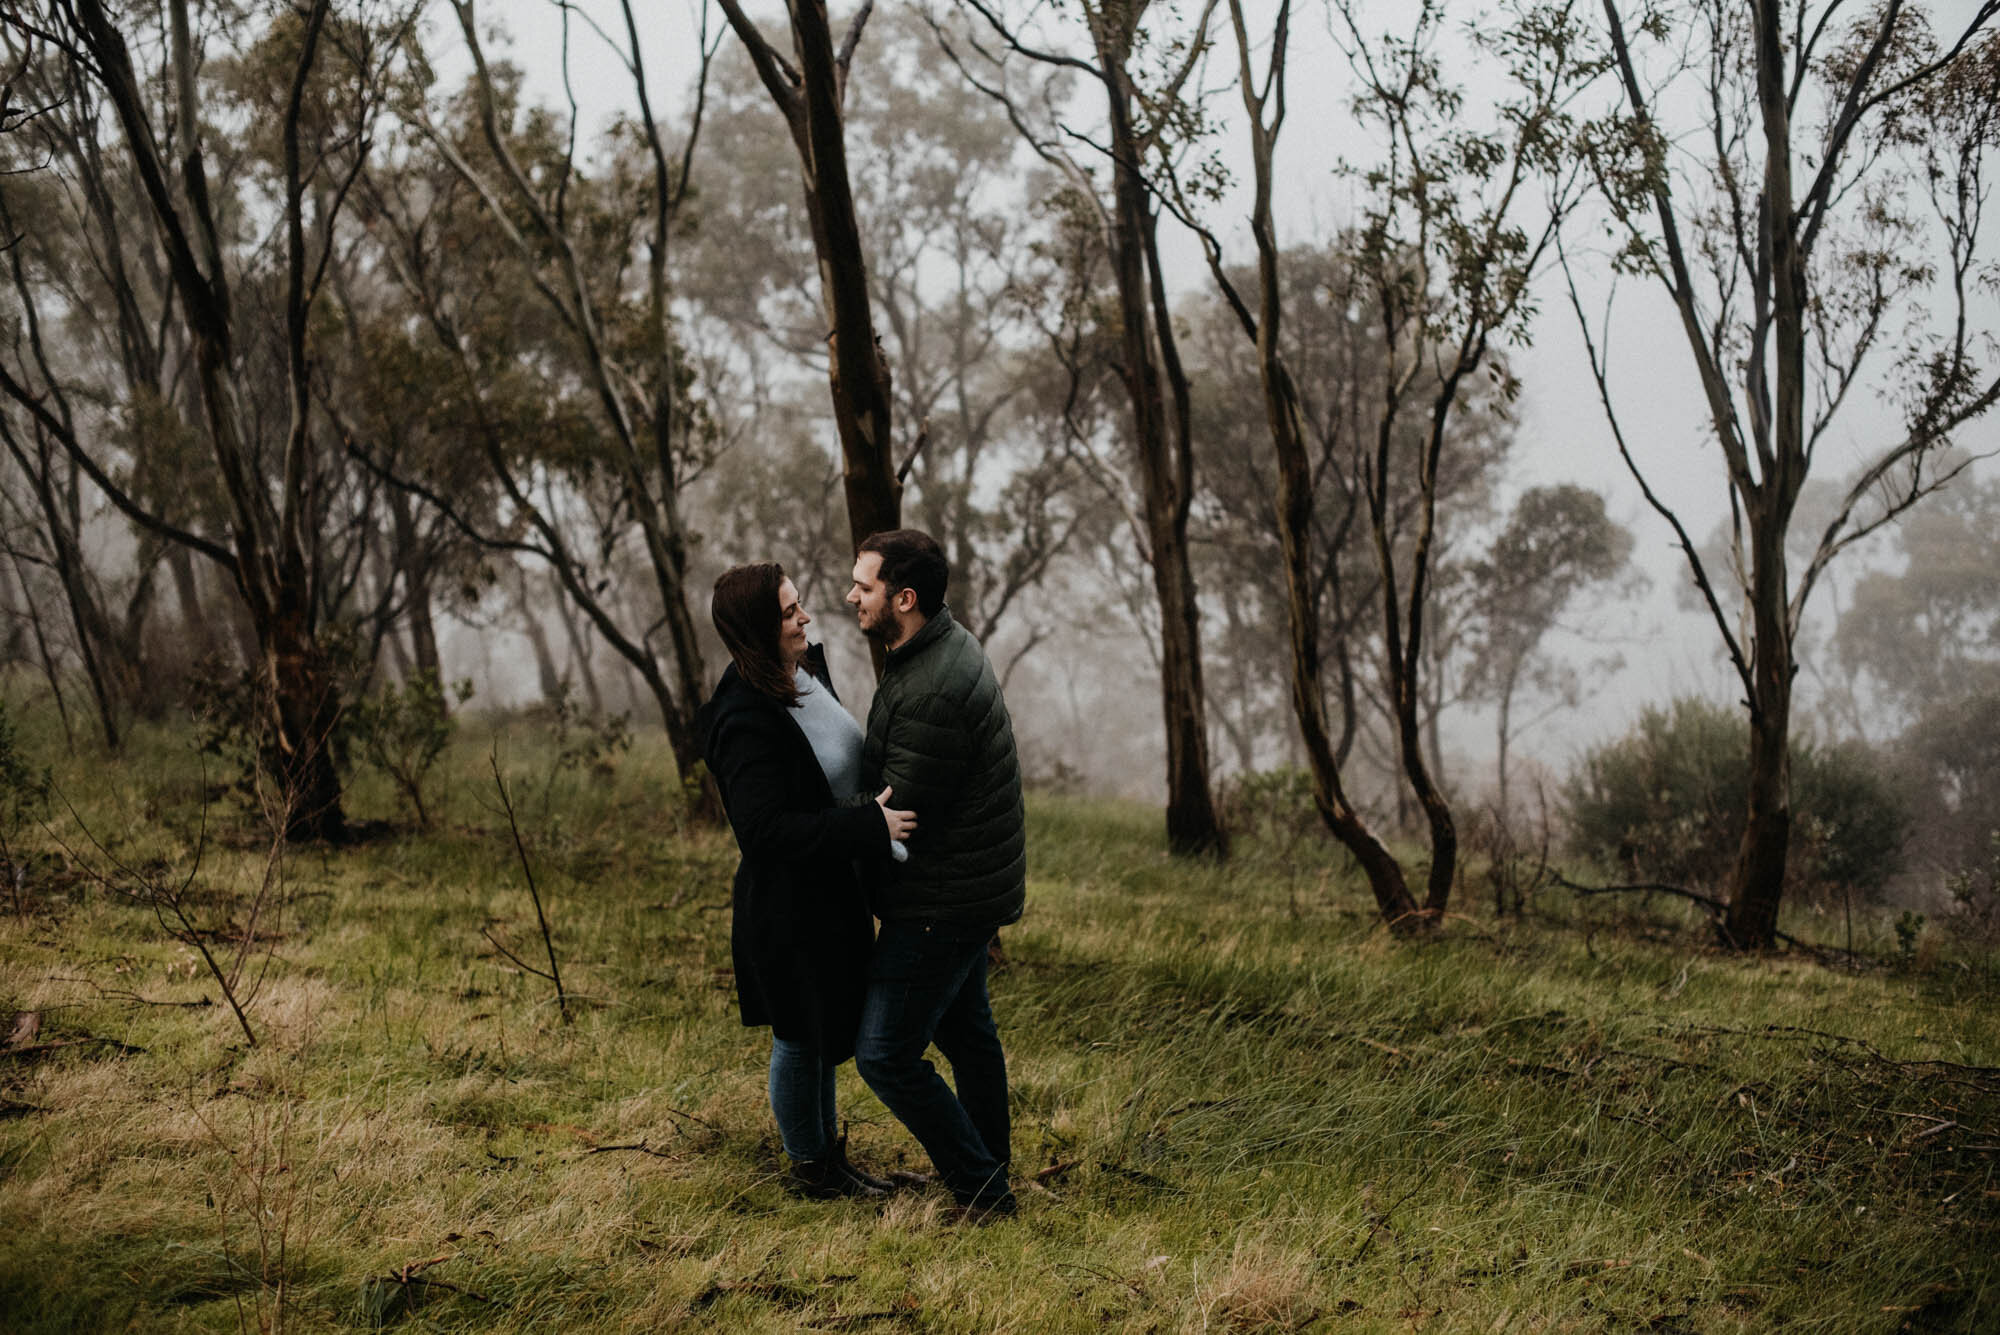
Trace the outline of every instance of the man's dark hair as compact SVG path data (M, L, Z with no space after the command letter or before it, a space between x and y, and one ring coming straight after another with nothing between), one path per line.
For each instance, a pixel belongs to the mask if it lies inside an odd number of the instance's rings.
M876 552L881 558L880 577L891 595L905 587L915 593L919 612L928 619L943 607L949 574L948 565L940 546L929 534L916 530L900 529L872 534L859 545L858 552Z
M789 706L797 704L798 692L792 676L783 665L779 639L783 610L779 605L780 590L786 576L779 563L757 563L732 567L716 580L711 601L711 618L746 685Z

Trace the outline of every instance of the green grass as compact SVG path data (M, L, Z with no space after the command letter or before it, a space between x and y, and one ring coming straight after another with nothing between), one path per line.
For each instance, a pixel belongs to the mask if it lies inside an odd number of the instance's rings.
M187 874L199 841L202 780L180 733L142 730L125 757L60 760L56 779L106 853L65 812L40 836L26 917L0 892L0 1013L39 1012L42 1042L104 1038L0 1064L0 1326L11 1331L242 1329L893 1331L1287 1330L1984 1330L2000 1319L2000 1020L1992 959L1967 952L1857 971L1717 954L1675 909L1548 898L1527 922L1494 923L1469 890L1441 940L1401 943L1376 926L1365 890L1324 853L1289 867L1251 847L1227 868L1169 861L1154 811L1076 800L1032 800L1030 905L992 987L1012 1069L1017 1172L1030 1178L1019 1219L972 1231L942 1225L940 1196L906 1193L883 1207L789 1199L764 1095L765 1036L738 1025L727 974L729 836L679 826L664 749L643 737L608 779L554 769L549 739L522 723L496 739L521 804L576 1020L562 1024L549 985L493 951L483 926L538 963L533 912L490 788L488 736L462 739L438 778L439 827L287 859L278 939L251 954L253 1049L224 1006L159 1005L222 999L193 950L83 870L118 862ZM256 885L267 850L245 821L216 806L195 887L203 925L227 929ZM857 1159L878 1167L922 1167L921 1154L848 1069L840 1077ZM390 790L365 777L350 792L356 817L395 818ZM1894 959L1894 933L1871 919L1862 935Z

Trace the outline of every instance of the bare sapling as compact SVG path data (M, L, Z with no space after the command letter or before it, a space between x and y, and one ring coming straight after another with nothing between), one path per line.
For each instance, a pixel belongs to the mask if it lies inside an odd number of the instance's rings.
M290 814L281 800L269 796L272 838L256 888L248 899L240 926L228 911L233 901L223 898L219 925L202 923L197 908L203 896L200 878L208 847L208 803L204 800L192 858L185 875L175 878L165 868L135 867L118 858L93 832L64 795L64 808L110 870L98 870L71 848L65 851L104 888L152 910L165 933L196 951L206 971L222 993L250 1048L259 1044L247 1012L269 973L275 937L262 929L267 916L282 912L288 880L284 863ZM233 952L221 949L225 942L233 942Z
M572 1020L548 921L519 825L511 795L497 762L497 753L489 753L489 762L495 785L534 908L548 963L546 970L528 963L497 938L489 928L481 927L482 936L499 952L523 970L550 981L554 986L559 1012L565 1025Z

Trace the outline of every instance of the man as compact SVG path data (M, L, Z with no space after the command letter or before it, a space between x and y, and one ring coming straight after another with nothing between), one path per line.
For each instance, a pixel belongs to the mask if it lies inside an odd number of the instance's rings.
M957 1215L979 1223L1015 1211L1009 1180L1010 1126L1005 1059L987 997L987 945L997 927L1019 920L1025 900L1025 839L1020 772L1010 722L993 669L979 644L943 604L949 569L937 541L920 531L898 530L872 535L859 548L848 598L863 632L886 649L886 665L869 713L862 763L867 792L892 789L898 806L918 813L918 832L908 843L908 859L875 887L872 907L881 924L872 959L855 1060L863 1080L920 1141L957 1203ZM952 1067L956 1093L923 1055L933 1042Z

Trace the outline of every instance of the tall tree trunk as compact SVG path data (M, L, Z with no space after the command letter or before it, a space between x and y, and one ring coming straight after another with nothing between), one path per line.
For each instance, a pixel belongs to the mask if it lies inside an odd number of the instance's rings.
M272 702L275 728L267 753L267 767L282 786L278 796L287 838L339 840L346 832L339 780L332 743L339 712L338 688L316 636L312 608L295 600L264 622L261 640L263 686Z
M39 603L23 569L19 552L10 550L11 563L35 643L39 662L50 688L65 734L66 748L73 753L75 746L75 735L61 683L61 674L41 616Z
M1184 376L1172 385L1178 411L1171 422L1161 362L1171 358L1172 331L1155 296L1163 286L1153 246L1158 217L1151 209L1133 122L1132 95L1126 73L1130 36L1102 17L1093 26L1108 99L1114 176L1113 261L1121 320L1121 374L1133 411L1133 443L1138 459L1153 580L1161 618L1162 709L1167 751L1167 832L1170 849L1179 854L1226 853L1226 841L1212 800L1200 653L1199 616L1187 538L1192 482Z
M32 465L9 432L8 444L18 466L31 478L42 510L54 565L75 632L78 651L94 701L107 748L116 752L122 743L118 719L120 701L110 679L111 670L104 657L113 646L108 623L86 581L86 574L71 521L55 488L53 451L44 436Z
M395 547L399 560L405 598L405 614L410 640L409 648L414 671L421 673L427 672L442 683L441 668L434 622L431 562L422 544L410 496L400 489L392 487L386 489L393 524Z
M843 43L836 51L824 0L786 0L797 64L796 70L773 49L736 0L720 0L725 16L749 53L765 87L787 122L801 165L805 200L820 274L822 302L827 322L829 389L842 450L844 491L852 541L901 526L901 492L892 451L892 381L875 329L859 225L850 186L844 142L843 98L852 56L873 4L864 0ZM884 662L880 645L871 646L878 675Z
M823 0L791 0L788 4L801 77L800 98L804 131L805 188L821 276L822 297L829 328L829 386L843 450L845 494L853 542L900 525L901 483L896 479L891 436L893 402L890 372L874 327L861 238L848 175L842 112L846 71L836 53Z
M1785 592L1788 588L1782 528L1761 524L1753 526L1752 620L1755 628L1750 709L1750 742L1746 821L1732 869L1724 928L1731 944L1759 950L1773 944L1785 880L1791 827L1789 724L1794 669Z
M516 570L522 630L529 642L536 665L538 685L543 702L554 702L562 691L561 675L555 661L546 630L530 596L527 573L517 566Z
M570 660L574 673L584 692L586 705L593 716L602 717L606 711L606 704L598 678L593 667L589 641L586 634L581 631L567 606L558 598L555 603L558 617L562 625L570 652ZM663 714L667 707L663 702Z
M1774 359L1775 394L1767 401L1763 345L1759 343L1746 367L1752 431L1763 473L1754 483L1745 472L1738 475L1750 531L1753 643L1749 680L1751 733L1746 822L1732 873L1725 927L1735 945L1760 949L1773 943L1787 862L1790 828L1789 717L1795 668L1785 539L1807 465L1804 421L1806 276L1793 188L1786 24L1779 0L1754 0L1754 19L1759 115L1764 137L1764 179L1759 224L1769 266L1770 346Z
M198 660L214 657L220 652L220 642L201 597L192 554L183 544L169 544L166 557L180 610L183 632L193 657Z

